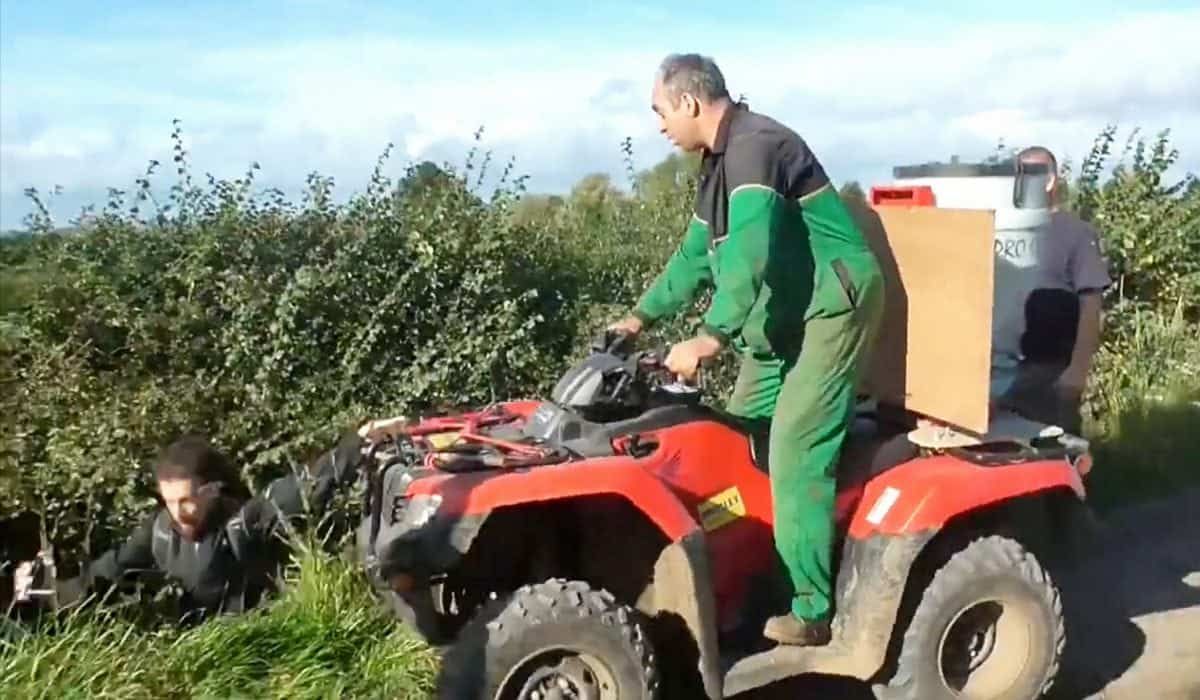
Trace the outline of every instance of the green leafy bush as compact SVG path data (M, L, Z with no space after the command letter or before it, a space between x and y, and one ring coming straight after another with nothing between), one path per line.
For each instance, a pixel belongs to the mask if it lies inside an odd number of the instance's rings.
M1197 323L1200 319L1200 182L1191 174L1175 182L1166 182L1166 171L1178 161L1179 152L1170 146L1168 132L1159 133L1150 144L1134 129L1116 163L1108 169L1117 132L1111 125L1099 135L1070 186L1069 206L1098 229L1103 250L1116 285L1107 293L1103 344L1099 353L1093 387L1094 411L1099 418L1121 412L1122 402L1163 397L1200 388L1200 354L1197 350ZM1072 169L1068 164L1065 176L1070 177Z
M1167 170L1178 161L1179 152L1170 146L1168 132L1158 133L1150 143L1133 130L1118 161L1108 170L1117 129L1110 126L1099 135L1070 188L1070 206L1096 226L1116 284L1107 296L1102 346L1097 356L1087 397L1089 435L1095 446L1097 468L1090 479L1093 504L1103 509L1141 498L1167 494L1200 482L1200 473L1193 467L1200 458L1200 287L1200 183L1192 174L1173 183L1166 180Z
M558 318L549 315L559 279L531 272L529 239L508 216L520 184L483 201L453 171L411 189L412 168L400 183L383 176L384 154L367 191L343 205L332 204L332 182L313 175L302 205L294 207L273 191L252 196L254 168L242 179L193 187L182 149L177 145L179 183L162 207L152 200L148 174L130 205L120 195L78 235L66 237L41 255L41 264L59 271L34 290L27 309L9 316L21 341L4 354L4 446L0 464L0 513L28 510L43 513L62 552L88 541L103 546L150 502L143 466L163 444L186 431L203 431L247 465L247 478L260 484L282 464L328 445L340 430L362 417L482 402L533 392L553 378L577 316L568 309Z
M1114 296L1117 300L1170 309L1178 302L1182 303L1187 317L1194 322L1200 309L1200 184L1192 174L1174 183L1165 183L1166 173L1178 160L1179 152L1170 145L1168 131L1161 132L1149 143L1135 130L1131 133L1121 156L1106 177L1105 171L1117 133L1116 126L1110 126L1099 135L1071 187L1071 206L1084 218L1093 222L1101 232L1104 251L1117 284Z

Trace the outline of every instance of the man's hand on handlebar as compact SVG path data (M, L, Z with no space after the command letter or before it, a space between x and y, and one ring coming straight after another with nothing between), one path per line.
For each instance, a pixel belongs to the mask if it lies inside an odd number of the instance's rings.
M602 334L593 340L592 351L597 352L623 355L632 352L635 342L643 328L642 321L633 315L609 325Z
M691 339L672 346L665 361L665 367L688 383L694 383L702 361L716 356L721 351L721 344L716 338L706 335L701 335Z
M632 336L636 336L640 334L644 326L643 322L637 316L631 315L610 325L607 330L611 332L617 332Z

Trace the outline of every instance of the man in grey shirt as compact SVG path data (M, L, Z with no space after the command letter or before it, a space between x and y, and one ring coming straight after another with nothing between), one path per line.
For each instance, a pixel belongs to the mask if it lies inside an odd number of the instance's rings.
M1028 173L1044 172L1048 177L1030 179L1034 184L1043 182L1051 211L1047 229L1038 246L1036 287L1024 302L1025 328L1020 340L1020 357L1015 379L997 402L1034 420L1055 424L1075 434L1081 433L1080 404L1100 342L1103 291L1112 284L1095 228L1072 213L1060 209L1061 199L1056 158L1047 148L1031 146L1017 155L1018 182Z

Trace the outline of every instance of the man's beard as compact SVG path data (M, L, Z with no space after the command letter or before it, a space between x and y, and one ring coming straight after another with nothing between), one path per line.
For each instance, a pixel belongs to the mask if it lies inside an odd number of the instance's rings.
M200 541L213 530L220 526L237 507L236 502L232 499L221 495L212 504L205 516L194 525L186 526L178 522L173 523L174 527L181 537L189 541Z

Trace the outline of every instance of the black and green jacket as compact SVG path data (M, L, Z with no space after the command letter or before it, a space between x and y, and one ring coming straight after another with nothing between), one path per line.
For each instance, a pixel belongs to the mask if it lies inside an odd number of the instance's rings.
M703 331L743 352L786 355L796 352L807 319L842 314L854 308L856 293L881 272L863 236L814 154L793 130L738 103L728 111L720 124L714 147L703 155L694 212L683 240L664 269L638 303L633 313L649 325L692 302L703 285L715 286L712 303L703 320Z
M355 481L362 458L363 441L354 430L346 432L337 445L307 467L301 467L271 482L264 493L247 500L224 496L216 506L202 534L193 540L186 539L175 529L169 512L163 507L145 517L124 542L105 553L85 567L81 581L88 590L103 594L112 588L142 580L176 583L182 590L181 612L188 620L199 621L219 612L236 613L254 607L276 588L291 551L286 539L291 528L314 524L324 516L336 493Z

